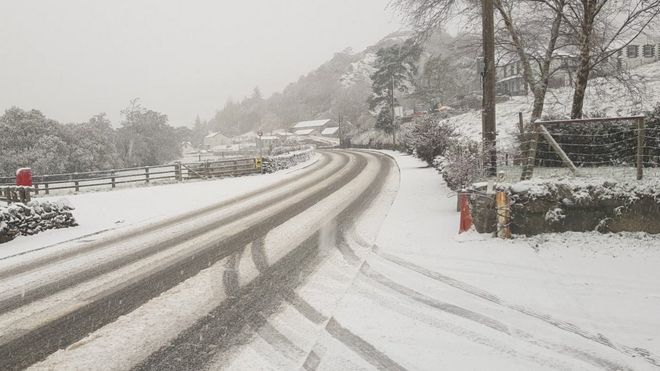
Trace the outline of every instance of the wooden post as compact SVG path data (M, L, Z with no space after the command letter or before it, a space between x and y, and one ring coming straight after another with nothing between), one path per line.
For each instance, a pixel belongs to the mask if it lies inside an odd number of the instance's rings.
M179 162L177 162L174 164L175 168L175 180L179 182L183 181L182 180L182 176L181 163Z
M40 184L36 183L34 184L35 194L36 195L40 194L39 193L39 185Z
M115 171L113 170L112 169L110 173L111 175L111 188L113 188L113 190L116 186Z
M78 192L79 190L79 181L77 180L74 182L75 186L75 192Z
M563 150L548 131L543 125L539 125L538 127L541 133L546 140L560 157L564 163L568 166L574 175L576 174L577 170L576 166L574 164Z
M44 183L45 189L45 194L48 195L49 195L49 187L48 183Z
M638 129L637 157L637 180L643 180L643 169L644 163L643 159L644 155L645 137L645 118L640 118L637 123Z
M524 135L524 125L523 114L524 113L520 112L518 114L518 123L519 131L521 135Z
M505 192L499 191L496 195L497 220L498 224L497 229L497 233L498 237L505 239L511 239L510 222L510 214L509 201L507 196Z
M145 166L145 176L146 184L149 184L150 180L149 166Z
M496 75L495 52L494 11L493 0L482 0L482 25L484 68L484 72L482 102L482 135L484 151L485 165L489 177L495 177L497 173L496 124Z

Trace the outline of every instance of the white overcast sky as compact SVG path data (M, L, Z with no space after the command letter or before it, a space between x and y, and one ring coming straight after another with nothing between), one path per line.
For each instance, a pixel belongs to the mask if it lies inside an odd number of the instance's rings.
M0 111L15 105L25 109L34 108L61 122L81 122L100 112L106 112L116 125L119 118L119 112L132 98L139 97L144 106L168 114L172 125L190 124L197 114L207 119L230 98L243 98L257 85L268 96L312 70L346 47L360 50L401 27L398 17L387 9L387 0L40 0L0 0Z

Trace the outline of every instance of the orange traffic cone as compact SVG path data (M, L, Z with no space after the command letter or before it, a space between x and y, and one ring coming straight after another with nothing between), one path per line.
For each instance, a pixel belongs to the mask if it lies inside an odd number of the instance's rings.
M460 213L461 211L460 219L459 234L466 232L470 230L472 226L472 218L469 204L468 199L468 193L460 193Z

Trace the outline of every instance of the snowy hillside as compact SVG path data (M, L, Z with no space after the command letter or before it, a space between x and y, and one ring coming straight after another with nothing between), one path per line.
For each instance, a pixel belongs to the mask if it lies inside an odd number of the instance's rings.
M598 78L591 81L587 93L584 108L585 115L595 115L612 117L619 116L636 115L652 109L660 100L656 94L660 91L660 61L642 66L631 71L631 79L643 87L633 94L623 85L617 81ZM533 101L533 95L524 96L516 96L505 102L497 105L497 116L498 134L501 146L505 148L510 147L512 136L517 132L518 112L522 112L526 121L530 117ZM571 108L573 89L568 87L554 90L549 90L544 111L544 117L569 117ZM445 121L455 124L460 132L476 140L481 140L481 111L473 111L449 118Z

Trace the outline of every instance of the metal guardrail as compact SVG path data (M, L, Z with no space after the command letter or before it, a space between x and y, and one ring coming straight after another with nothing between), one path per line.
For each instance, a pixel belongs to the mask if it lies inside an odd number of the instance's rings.
M36 195L43 191L46 195L55 190L73 190L77 192L82 188L99 187L109 187L114 188L118 185L134 183L141 183L148 184L155 181L165 181L169 180L179 182L191 179L205 179L219 177L239 176L257 173L261 173L261 162L255 158L242 158L217 161L209 161L193 163L176 163L168 165L150 166L89 172L43 175L33 175L33 190ZM14 182L13 178L3 177L0 181ZM4 188L15 186L8 184L0 184Z

